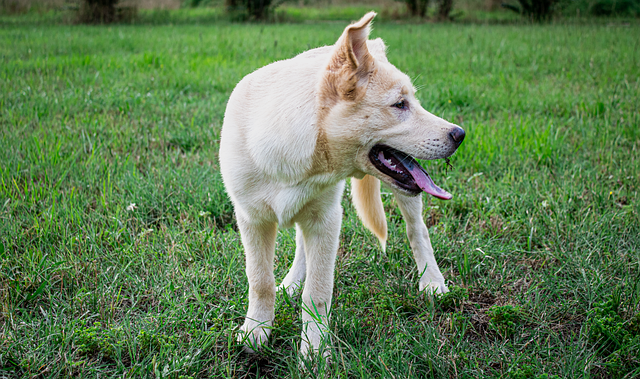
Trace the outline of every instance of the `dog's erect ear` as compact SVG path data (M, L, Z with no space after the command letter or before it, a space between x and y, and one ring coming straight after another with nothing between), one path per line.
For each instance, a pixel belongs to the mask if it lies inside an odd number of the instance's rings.
M348 100L355 100L365 92L360 88L365 87L373 70L374 62L374 58L369 52L367 45L371 22L377 13L369 12L357 22L346 27L343 33L337 42L327 68L327 74L325 78L328 99L336 100L336 96Z
M347 58L349 62L354 69L367 64L367 61L371 59L367 46L367 42L370 31L370 26L371 22L376 15L376 12L369 12L357 22L346 27L342 35L337 43L338 51L336 52L343 54L343 59Z

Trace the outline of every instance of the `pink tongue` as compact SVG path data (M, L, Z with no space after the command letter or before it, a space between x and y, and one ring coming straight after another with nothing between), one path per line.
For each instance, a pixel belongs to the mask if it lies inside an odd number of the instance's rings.
M451 194L437 186L430 177L418 164L412 165L412 167L408 168L409 172L413 177L419 187L424 191L438 198L445 200L449 200L453 197Z

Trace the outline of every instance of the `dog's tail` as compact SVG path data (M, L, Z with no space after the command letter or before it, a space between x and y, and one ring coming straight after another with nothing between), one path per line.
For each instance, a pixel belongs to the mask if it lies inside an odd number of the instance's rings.
M366 174L362 180L351 178L352 194L352 198L359 217L367 228L374 233L379 240L383 251L386 249L387 231L387 225L380 190L380 181L376 178Z

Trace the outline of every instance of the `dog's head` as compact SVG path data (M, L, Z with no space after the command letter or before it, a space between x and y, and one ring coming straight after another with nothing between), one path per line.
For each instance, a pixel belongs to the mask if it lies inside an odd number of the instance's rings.
M359 21L347 27L337 42L318 88L321 118L325 127L332 129L329 134L340 148L337 154L351 155L345 159L353 161L356 174L361 173L372 175L407 194L416 195L423 191L442 199L451 199L451 195L437 186L415 159L431 160L448 157L453 154L464 139L465 133L463 129L424 110L415 96L415 90L409 78L386 59L385 46L381 39L368 41L370 24L376 13L370 12Z

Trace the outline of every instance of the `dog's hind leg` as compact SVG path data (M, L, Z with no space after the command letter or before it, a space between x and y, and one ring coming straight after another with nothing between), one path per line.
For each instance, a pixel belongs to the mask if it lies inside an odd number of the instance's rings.
M304 240L307 270L304 288L302 295L303 305L302 319L303 323L302 339L299 352L305 357L312 351L317 351L330 342L328 333L329 327L329 317L333 288L335 260L339 243L339 237L342 215L342 209L340 205L341 196L344 188L344 180L307 204L297 217ZM323 350L323 355L328 356L328 350Z
M251 220L247 220L237 214L237 219L245 251L246 263L246 272L249 284L249 305L244 324L241 326L238 340L245 343L245 350L252 352L267 342L271 329L274 317L275 296L276 292L274 273L273 275L275 241L277 230L277 224L273 222L256 223Z
M422 215L423 204L421 195L413 197L405 196L398 191L394 190L395 197L405 220L407 233L417 266L418 271L421 275L419 282L419 289L439 293L448 292L445 280L437 264L431 243L428 230L423 220Z
M296 223L296 246L295 257L291 267L288 273L283 280L278 289L279 290L285 290L289 296L293 296L303 284L306 274L306 260L303 234L300 226Z

